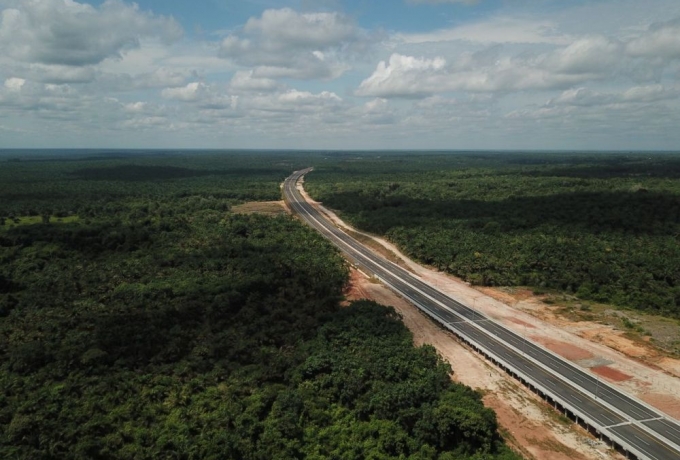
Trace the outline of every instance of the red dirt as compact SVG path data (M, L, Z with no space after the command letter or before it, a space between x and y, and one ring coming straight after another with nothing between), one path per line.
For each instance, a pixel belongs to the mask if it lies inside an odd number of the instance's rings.
M492 408L496 413L499 424L508 430L510 438L505 440L522 453L525 458L559 460L587 460L584 455L566 446L556 437L551 429L530 419L511 407L495 394L489 394L482 399L486 406Z
M536 327L535 326L531 324L516 318L510 317L506 319L511 322L516 324L521 325L527 328L531 328L533 329Z
M661 394L651 393L642 396L641 399L651 405L680 420L680 399L674 397L669 395Z
M571 361L576 361L586 359L590 359L594 357L592 353L576 346L562 341L553 340L538 336L531 336L530 338L534 341L541 344L555 353Z
M608 366L598 366L590 368L592 371L608 379L616 382L620 382L629 380L633 377Z
M350 275L350 279L344 290L344 295L346 299L342 304L344 306L348 306L351 301L363 299L370 299L373 297L367 291L365 287L365 276L356 270L351 270Z

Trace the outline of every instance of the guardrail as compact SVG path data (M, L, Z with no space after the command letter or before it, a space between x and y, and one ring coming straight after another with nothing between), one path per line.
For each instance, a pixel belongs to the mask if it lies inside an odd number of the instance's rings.
M590 417L549 389L538 382L528 375L497 355L490 349L483 344L477 342L462 331L451 327L448 322L431 311L419 302L378 276L379 280L396 292L405 297L421 311L439 323L466 343L512 375L513 374L521 381L539 391L544 398L548 397L565 409L572 413L577 419L578 424L578 417L587 425L593 428L598 432L630 453L641 459L650 459L647 455L641 452L615 433L608 430Z
M624 412L590 391L577 385L562 374L551 369L541 361L526 353L519 349L514 345L504 340L497 336L493 338L506 346L560 380L566 385L585 395L589 395L599 402L599 404L617 414L629 423L638 427L654 437L659 437L657 433L639 421L632 418ZM492 333L479 325L476 321L472 321L452 310L441 302L399 276L392 273L390 274L431 301L440 305L458 317L464 322L472 326L485 335L493 337ZM531 344L554 359L578 372L582 372L582 370L548 350L534 343ZM483 317L485 321L491 322L501 328L509 330L494 320L477 312L479 316ZM381 280L390 286L394 290L414 301L409 295L401 291L384 280ZM673 448L680 452L680 446L665 438L663 439ZM654 408L650 408L651 411L658 415L660 419L665 417ZM440 318L444 326L450 329L449 323ZM444 294L445 297L464 306L464 305ZM631 400L637 402L636 398L626 395ZM606 385L612 391L619 391L610 386ZM509 331L519 339L522 339L511 331ZM429 287L436 290L435 288L424 282ZM640 404L648 408L650 407L645 404ZM390 261L386 261L393 265ZM421 306L418 307L422 310Z

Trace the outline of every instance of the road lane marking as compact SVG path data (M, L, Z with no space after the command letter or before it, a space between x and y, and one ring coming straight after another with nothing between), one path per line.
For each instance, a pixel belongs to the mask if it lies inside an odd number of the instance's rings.
M633 436L641 442L648 446L650 446L650 444L642 439L638 436L633 434Z

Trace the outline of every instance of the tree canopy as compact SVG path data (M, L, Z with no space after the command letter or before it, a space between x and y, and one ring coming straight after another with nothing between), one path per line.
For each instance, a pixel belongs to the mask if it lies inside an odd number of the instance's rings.
M337 158L337 164L322 165L306 178L306 187L315 199L336 210L360 229L385 236L417 260L449 272L475 284L494 286L526 286L564 291L586 299L678 317L680 307L680 156L668 154L531 154L509 153L487 154L384 154Z
M279 182L308 158L289 158L279 154L208 154L202 155L108 155L7 162L0 170L0 214L6 217L0 229L0 431L0 457L23 459L71 458L76 459L356 459L517 459L498 436L495 414L484 407L479 394L450 380L451 369L431 347L413 347L412 337L393 310L363 300L343 309L339 305L348 270L338 252L322 237L290 216L235 215L230 206L244 200L279 198Z

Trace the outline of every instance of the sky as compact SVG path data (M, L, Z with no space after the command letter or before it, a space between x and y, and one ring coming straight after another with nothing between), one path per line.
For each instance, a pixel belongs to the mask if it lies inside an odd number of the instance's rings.
M0 0L0 148L312 149L577 150L680 150L680 0L316 0L191 0Z

